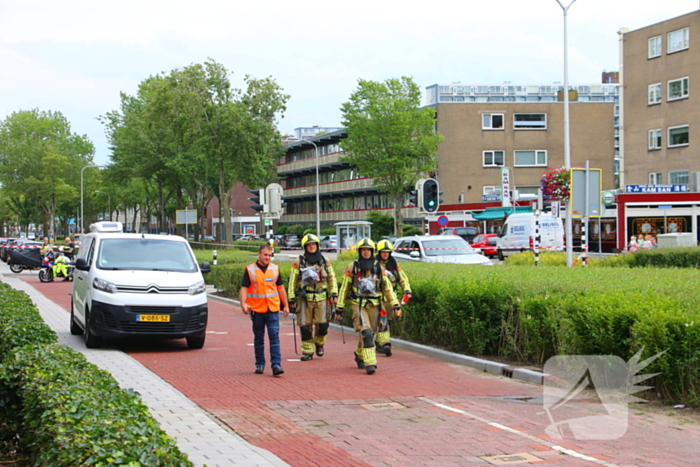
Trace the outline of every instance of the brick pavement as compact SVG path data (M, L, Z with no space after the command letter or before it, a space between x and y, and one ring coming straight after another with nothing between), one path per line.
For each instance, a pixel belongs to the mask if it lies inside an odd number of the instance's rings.
M378 372L373 377L356 368L351 355L357 338L346 332L346 345L337 331L330 332L326 356L302 363L294 354L292 321L283 321L282 342L285 376L273 378L268 367L264 375L253 375L252 333L249 319L233 306L210 299L210 326L204 349L196 351L187 350L184 340L147 343L107 340L106 347L122 349L254 445L268 450L293 466L442 466L493 465L499 461L484 459L489 456L511 456L509 466L542 463L571 466L697 466L700 453L700 426L632 408L627 433L617 441L553 440L544 432L549 423L542 406L540 386L495 376L400 349L390 359L380 355ZM66 284L31 284L68 309ZM585 400L569 405L567 414L578 416L599 413L599 408Z

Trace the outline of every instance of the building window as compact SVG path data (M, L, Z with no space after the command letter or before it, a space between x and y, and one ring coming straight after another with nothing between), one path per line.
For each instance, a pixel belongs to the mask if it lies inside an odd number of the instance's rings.
M669 184L683 184L687 185L689 182L689 170L682 170L680 171L672 171L668 172Z
M483 195L500 195L501 193L502 187L500 186L483 186Z
M504 114L494 114L486 113L482 115L482 129L492 130L496 129L501 130L504 128Z
M689 145L689 128L688 124L683 126L669 127L668 130L668 148L674 147L685 146Z
M653 129L649 130L649 134L648 149L651 150L657 150L662 148L662 129Z
M662 179L662 173L649 173L649 184L652 185L659 185L663 184Z
M517 113L513 115L514 121L514 129L535 129L539 130L546 129L546 113L526 114L517 114Z
M518 167L519 166L547 166L547 154L545 150L523 150L517 151L517 149L514 153L514 166Z
M689 77L682 78L668 81L667 101L670 101L680 99L687 98L689 94Z
M652 105L661 103L662 98L661 97L661 83L656 83L648 86L648 105Z
M667 53L672 53L683 50L688 49L689 45L689 28L685 28L674 31L668 33L668 48Z
M662 52L662 36L658 36L652 37L648 39L648 57L649 59L661 56Z
M497 150L495 151L483 151L483 167L500 167L504 166L504 151Z

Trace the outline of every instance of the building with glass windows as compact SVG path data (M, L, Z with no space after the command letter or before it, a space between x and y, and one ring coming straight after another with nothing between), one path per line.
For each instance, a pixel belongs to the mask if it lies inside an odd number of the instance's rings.
M688 185L691 191L700 191L700 162L692 147L693 135L700 127L700 108L694 104L696 98L690 95L690 81L700 76L700 10L622 34L624 95L623 100L624 122L625 184L640 185Z
M279 224L314 224L316 220L316 191L318 186L320 210L320 221L323 228L341 221L364 220L370 211L374 210L390 214L394 208L389 204L387 196L374 186L371 178L362 174L354 167L340 160L342 154L338 142L348 135L343 129L285 144L285 156L278 161L277 172L285 189L286 203L285 213L280 220ZM421 223L415 207L405 207L403 213L406 223ZM318 182L316 176L318 166ZM318 157L315 156L318 147Z

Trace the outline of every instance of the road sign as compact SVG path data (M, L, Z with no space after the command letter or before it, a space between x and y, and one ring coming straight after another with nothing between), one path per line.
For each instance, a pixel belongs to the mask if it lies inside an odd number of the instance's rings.
M448 225L448 217L443 215L441 216L439 216L437 220L438 224L443 227Z
M571 168L571 211L570 213L572 217L601 217L602 213L601 204L601 193L602 173L602 169L595 169ZM588 196L586 200L586 193Z
M197 210L176 210L176 224L197 224Z

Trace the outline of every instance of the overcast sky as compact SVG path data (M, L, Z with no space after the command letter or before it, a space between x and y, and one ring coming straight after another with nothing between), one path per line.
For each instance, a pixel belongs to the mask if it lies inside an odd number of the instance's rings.
M289 133L301 126L340 126L340 107L356 87L358 79L384 80L391 77L410 76L422 87L459 81L465 84L547 84L563 80L563 12L556 0L491 0L431 1L357 0L350 2L284 1L142 0L98 1L0 0L0 120L15 111L33 109L61 111L70 121L74 132L87 135L96 145L96 163L108 163L109 151L103 127L95 118L119 107L119 92L134 94L139 83L149 76L213 58L235 73L231 80L240 88L242 76L274 77L291 97L286 114L279 122L280 131ZM624 26L633 30L697 10L700 0L576 0L569 9L569 80L571 84L599 83L602 70L619 69L617 30Z

